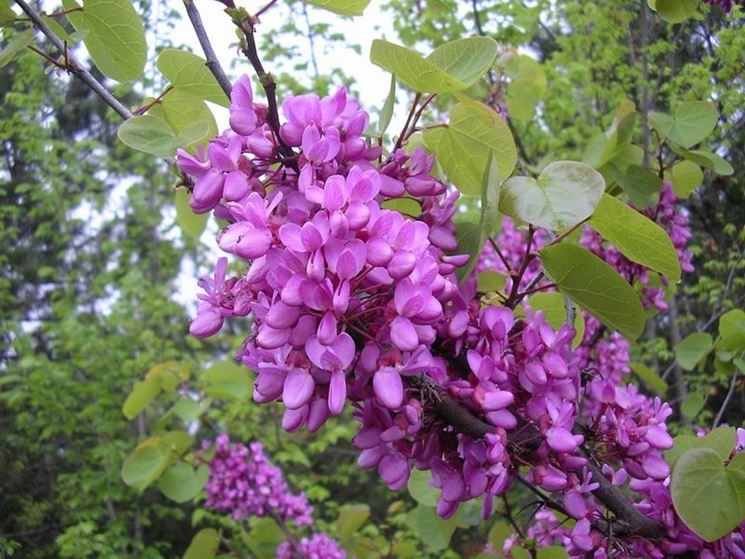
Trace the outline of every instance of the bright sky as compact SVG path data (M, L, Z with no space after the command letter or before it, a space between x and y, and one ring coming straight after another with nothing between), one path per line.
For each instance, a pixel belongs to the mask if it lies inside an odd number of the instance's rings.
M332 26L331 31L340 33L361 46L361 54L357 54L352 48L342 49L335 45L332 56L322 56L321 44L315 47L320 74L329 73L333 67L342 68L346 74L355 76L362 105L374 115L373 108L379 108L387 95L390 82L390 75L369 61L370 45L375 38L386 38L395 41L395 35L388 15L383 14L380 0L372 0L363 17L350 19L340 17L332 13L309 5L307 11L311 23L325 22ZM223 67L231 79L236 79L241 72L251 73L252 69L245 59L234 68L230 68L230 62L236 58L235 46L230 46L236 39L231 22L223 11L224 6L215 0L205 0L198 3L200 12L217 57L223 62ZM176 43L183 41L190 45L195 54L204 55L182 5L179 1L177 8L183 18L176 31ZM281 26L287 9L280 5L270 8L261 18L261 23L257 28L257 34L266 34ZM249 12L261 9L263 2L238 0L238 6L244 6ZM405 97L400 90L397 116L405 112ZM308 53L307 41L299 45L301 53ZM223 120L218 113L218 122L227 122L226 112ZM301 59L296 62L310 62L310 56L306 59ZM297 25L302 29L305 22L301 20ZM268 71L272 70L269 64L265 64ZM396 122L395 118L391 130Z

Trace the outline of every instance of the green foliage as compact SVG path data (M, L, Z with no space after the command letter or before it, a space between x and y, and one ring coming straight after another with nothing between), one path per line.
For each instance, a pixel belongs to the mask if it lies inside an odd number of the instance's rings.
M604 194L589 221L589 225L614 246L630 260L663 274L673 281L680 280L680 265L676 251L669 236L660 226L626 204L611 196Z
M591 215L600 201L605 188L605 183L601 174L590 167L581 163L570 161L555 161L546 166L537 179L526 177L512 177L505 182L503 194L500 199L500 211L506 215L531 224L551 230L562 230L579 224Z
M196 533L182 559L211 559L216 556L219 545L220 536L216 530L211 528L205 528Z
M341 15L357 16L362 15L364 11L369 4L370 0L302 0L307 3Z
M176 134L166 121L154 115L135 116L126 121L120 126L118 134L120 140L130 147L142 152L165 158L171 157L179 147L185 147L204 139L209 129L207 122L199 120L183 129L180 133Z
M33 42L34 33L32 28L28 28L21 32L14 34L12 38L2 50L0 50L0 69L8 64L21 52L29 45Z
M745 454L739 454L725 467L720 455L713 448L692 448L678 458L673 469L670 488L674 506L676 511L687 526L706 541L715 541L731 531L745 519Z
M633 340L641 334L644 326L644 314L638 295L616 271L598 257L575 245L562 243L544 248L540 252L546 271L556 284L559 290L600 320L604 324L620 332L625 336Z
M564 324L568 322L567 314L571 304L564 296L559 293L553 292L540 292L532 295L528 298L528 305L535 311L542 311L547 322L557 331ZM577 347L583 339L585 330L585 322L583 314L575 312L574 317L573 326L575 330L575 334L572 346Z
M445 172L462 193L469 195L480 195L482 191L483 178L492 153L496 160L501 181L510 176L516 164L517 153L514 141L508 127L496 113L482 104L471 101L462 101L450 109L449 125L429 128L424 131L424 140L429 150L433 152Z
M693 333L688 336L679 343L675 348L675 355L676 361L683 369L692 370L709 352L714 344L712 338L709 334L703 333Z
M220 87L214 76L206 66L206 61L198 56L186 51L177 49L164 49L158 56L157 65L162 74L169 80L175 89L199 98L224 106L229 106L229 100Z

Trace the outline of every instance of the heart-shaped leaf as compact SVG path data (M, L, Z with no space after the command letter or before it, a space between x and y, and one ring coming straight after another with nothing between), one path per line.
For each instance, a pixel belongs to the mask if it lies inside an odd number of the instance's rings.
M707 355L713 346L713 339L708 333L693 333L682 340L675 348L675 357L678 364L684 369L689 371L693 369L700 360Z
M673 467L678 458L688 451L694 448L709 448L717 452L722 461L727 460L735 446L736 438L736 429L733 427L718 427L703 437L688 434L680 435L674 439L674 447L665 452L665 460Z
M553 230L560 230L576 225L590 216L598 205L605 189L605 182L601 174L590 166L575 161L557 161L547 165L537 179L526 177L512 177L504 182L500 203L500 211L509 216L542 227Z
M689 528L707 542L718 540L736 528L745 518L745 454L741 453L725 468L718 452L710 448L693 448L679 457L673 469L670 487L674 507L678 515Z

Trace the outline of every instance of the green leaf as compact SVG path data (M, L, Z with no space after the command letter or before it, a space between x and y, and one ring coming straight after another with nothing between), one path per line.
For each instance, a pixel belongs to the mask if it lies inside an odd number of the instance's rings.
M635 339L641 334L645 323L644 312L638 294L613 268L596 256L576 245L562 243L541 249L541 255L546 271L557 285L558 289L609 327L618 331L631 340Z
M249 519L250 528L250 532L244 540L246 544L257 559L274 559L276 556L276 548L280 544L287 538L278 524L272 518L263 518L253 517Z
M659 225L618 199L607 194L603 194L602 198L590 219L589 224L602 236L630 260L665 275L674 282L679 280L681 272L678 256L669 236Z
M214 397L219 398L225 398L241 400L246 399L249 395L253 384L247 369L230 361L221 361L214 364L203 373L202 380L207 384L207 392Z
M482 36L454 40L443 44L426 57L426 60L432 63L441 70L455 78L466 87L472 84L482 77L491 66L496 58L498 47L497 43L493 38Z
M184 454L191 446L193 442L191 435L187 431L178 429L166 432L160 439L161 441L170 451L180 455Z
M537 554L537 559L568 559L568 554L564 547L558 546L548 546L538 549Z
M419 201L415 199L407 197L402 197L400 198L394 198L386 200L382 203L382 207L396 211L407 217L416 218L421 215L421 205Z
M658 133L684 148L689 148L700 142L713 131L718 119L718 112L712 103L705 101L690 101L679 104L673 116L662 113L650 112L650 124Z
M199 531L193 538L189 546L183 556L183 559L212 559L216 556L219 545L220 536L216 530L212 528L206 528Z
M143 381L137 381L134 386L123 405L122 410L124 415L130 420L137 416L160 392L161 388L158 378L150 378Z
M528 297L528 305L535 311L543 311L546 320L554 330L558 330L561 326L567 322L567 312L565 296L557 292L539 292ZM580 344L584 336L585 328L585 322L582 312L574 312L574 326L575 332L573 346L575 347Z
M680 407L682 415L689 420L693 420L702 410L705 404L705 397L699 392L692 392L686 396L682 402Z
M17 15L15 11L11 9L11 8L5 0L2 1L4 2L0 2L0 26L8 26L14 23L17 17Z
M431 484L431 473L428 471L413 469L407 484L407 489L414 500L421 505L428 507L435 507L439 498L440 490Z
M461 280L469 276L477 262L486 240L494 229L499 219L500 178L499 173L498 164L494 153L492 153L483 178L482 183L481 213L478 228L479 228L477 241L475 246L471 247L470 258L468 263L457 271L458 276Z
M686 434L678 436L674 440L674 447L665 452L665 458L669 465L673 466L679 457L689 450L696 448L709 448L717 452L722 461L726 461L729 457L734 448L736 440L736 429L733 427L718 427L704 437L700 437Z
M719 320L719 338L717 342L717 349L733 352L740 352L745 351L745 311L738 309L734 309L721 316Z
M622 172L615 173L614 177L630 200L639 207L643 207L651 204L661 190L662 184L662 179L655 173L637 164L631 164Z
M496 521L488 533L488 541L494 550L502 550L505 540L514 533L514 528L505 521Z
M713 346L713 339L708 333L693 333L682 340L675 348L675 358L677 363L684 369L689 371L693 369L701 359L703 359L711 350Z
M189 193L185 190L181 189L176 191L175 196L176 220L179 225L185 234L197 241L205 229L209 217L209 213L203 214L195 214L189 205Z
M684 453L677 461L673 470L670 487L673 504L676 512L687 526L704 540L710 542L717 540L732 531L745 519L745 460L735 458L725 470L719 453L709 448L695 448Z
M425 59L411 49L382 40L376 38L371 45L370 58L372 63L394 74L403 83L418 92L444 93L464 89L463 85L456 79L438 68L435 64Z
M11 62L15 57L18 54L34 41L34 32L32 28L28 28L18 33L15 33L2 51L0 51L0 68L2 68Z
M73 16L68 18L78 31L87 30L84 42L93 62L102 73L116 81L127 82L139 78L143 73L146 61L147 49L145 34L141 18L130 0L84 0L82 18Z
M720 175L727 176L734 174L734 170L730 163L717 154L707 150L692 150L686 152L685 157L707 168L714 170L714 172Z
M366 504L347 504L340 507L339 512L339 516L336 521L337 531L338 535L344 540L348 540L357 532L370 516L370 507Z
M453 533L458 523L459 512L456 512L450 519L442 519L436 512L436 508L419 505L415 511L416 530L420 538L431 551L439 551L447 548Z
M536 106L546 93L548 84L543 68L539 62L527 55L519 55L510 59L505 65L505 72L511 79L506 91L505 100L510 118L528 122L533 118Z
M170 411L174 413L181 419L186 422L194 421L203 412L197 402L189 398L182 398L176 402Z
M679 198L687 198L696 188L702 184L704 177L700 167L691 161L685 160L676 162L672 168L672 184L675 192Z
M173 89L166 93L160 102L155 104L147 113L159 117L166 121L174 132L178 135L188 129L197 122L204 122L204 135L196 141L192 147L199 145L206 145L218 132L215 118L205 102L199 98L180 89Z
M171 461L171 449L159 439L155 437L144 441L139 445L135 449L125 460L121 472L123 481L128 485L140 491L144 489L159 477Z
M483 104L471 101L464 101L457 104L450 110L450 125L425 129L423 136L426 145L435 155L440 164L449 177L463 194L472 195L480 195L482 191L483 178L492 153L496 158L500 179L503 180L510 176L517 162L517 150L509 127L497 113Z
M503 289L506 283L507 275L506 273L502 273L491 270L485 270L478 273L478 290L487 293L499 291Z
M363 15L364 10L366 9L370 2L370 0L302 0L307 4L315 6L340 15L357 16Z
M198 98L227 107L230 101L206 65L206 61L197 55L179 49L169 48L161 51L157 61L157 65L162 74L168 79L175 88Z
M395 74L391 74L391 80L388 94L380 113L380 118L377 129L377 134L382 137L389 125L392 119L396 97L396 78Z
M167 158L174 156L178 145L176 135L167 122L154 115L135 116L127 120L119 127L117 135L122 142L134 149L157 156Z
M537 179L526 177L512 177L505 181L500 202L500 210L506 215L542 227L553 230L561 230L578 224L590 216L600 201L605 188L605 182L601 174L588 165L572 161L557 161L547 165Z
M643 364L638 362L634 362L630 364L633 371L639 379L643 381L646 386L658 394L663 395L667 392L668 385L657 373L657 372Z
M662 18L672 23L679 23L687 19L696 12L699 0L655 0L655 8Z
M200 492L203 488L209 476L210 471L208 465L202 465L196 470L189 465L183 462L178 462L173 464L163 472L158 481L158 487L166 497L178 503L183 503L194 499Z

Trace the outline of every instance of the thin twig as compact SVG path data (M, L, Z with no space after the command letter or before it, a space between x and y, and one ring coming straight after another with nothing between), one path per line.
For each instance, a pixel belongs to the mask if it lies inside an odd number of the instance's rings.
M241 18L237 16L233 18L234 24L241 30L244 35L246 41L241 50L253 67L261 83L267 98L268 107L267 122L273 131L279 147L280 154L286 157L290 157L295 155L294 151L285 143L280 134L280 126L277 101L276 96L276 83L270 73L266 72L263 66L258 53L254 34L255 32L255 27L250 16Z
M29 18L35 27L50 40L61 53L65 53L68 70L84 83L121 116L125 120L133 117L132 112L125 106L112 94L87 70L82 65L67 48L65 43L48 27L39 14L28 4L23 0L15 0L16 3Z
M712 425L712 429L715 429L719 424L722 419L725 412L734 394L738 377L738 372L739 371L735 370L730 386L724 401L717 414Z
M407 132L409 128L409 125L413 118L416 111L416 107L421 97L421 94L417 92L406 120L403 128L392 151L392 155L394 153L401 147L404 140L407 136Z
M207 61L206 65L211 72L226 95L230 99L232 89L232 85L219 62L210 41L203 24L201 17L194 0L184 0L184 5L187 13L203 51Z

